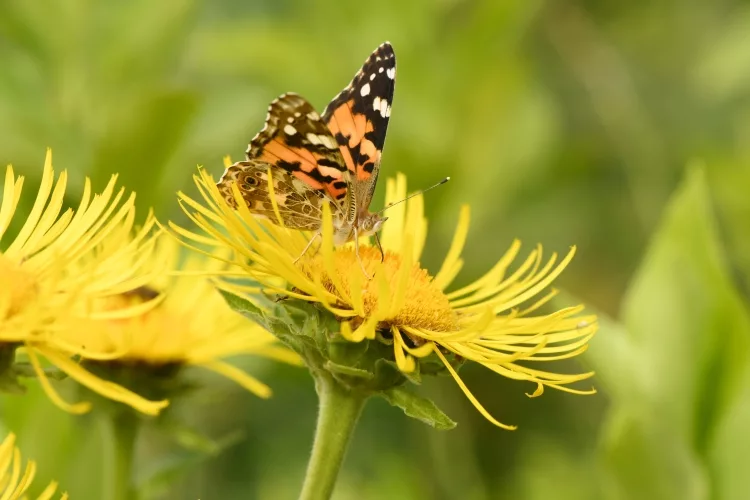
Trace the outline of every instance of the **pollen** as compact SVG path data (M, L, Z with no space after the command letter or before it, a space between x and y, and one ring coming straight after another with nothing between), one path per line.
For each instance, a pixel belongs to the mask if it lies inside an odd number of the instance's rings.
M369 275L380 274L382 278L375 276L374 280L359 279L362 275L355 250L349 247L337 248L333 258L335 279L331 279L321 256L308 259L301 263L303 271L310 279L317 280L331 293L341 298L342 303L349 303L341 296L352 297L352 288L360 288L365 319L369 318L379 310L379 302L386 300L392 303L388 314L378 314L380 320L377 327L384 329L394 326L439 332L451 332L459 329L456 314L452 308L448 298L434 282L432 276L417 264L413 264L410 269L404 269L404 263L401 255L386 250L381 265L381 252L375 247L360 247L359 256L365 269ZM399 301L398 289L404 273L408 273L404 290ZM381 288L381 281L387 283L387 287ZM336 286L336 282L341 283L341 290ZM381 297L387 292L389 297Z

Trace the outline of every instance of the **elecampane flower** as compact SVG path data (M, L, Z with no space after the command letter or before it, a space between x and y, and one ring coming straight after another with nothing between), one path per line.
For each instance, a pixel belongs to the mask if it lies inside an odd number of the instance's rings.
M235 210L225 203L209 175L202 170L196 181L206 206L180 193L181 202L187 214L202 229L202 235L173 225L175 232L193 243L231 249L236 253L233 263L242 268L265 293L275 293L318 304L341 319L341 336L353 342L376 338L384 333L392 337L393 358L401 371L407 373L414 371L419 360L434 355L440 360L475 407L491 422L504 428L514 429L494 419L475 398L458 375L450 359L474 361L494 372L512 379L532 382L536 387L531 396L541 395L545 386L582 395L596 391L571 388L571 384L592 377L592 372L569 375L535 368L538 363L571 358L585 351L598 326L595 315L582 315L583 305L576 306L545 314L537 313L556 293L550 286L574 257L575 247L559 261L556 253L544 260L541 247L535 248L514 270L510 268L520 252L520 243L516 240L491 270L469 285L448 291L463 264L461 254L468 232L469 208L462 208L452 244L439 272L433 278L419 263L427 233L422 196L416 196L406 204L393 207L382 232L383 260L378 249L364 240L359 244L359 256L371 281L364 276L352 244L334 249L330 208L325 210L320 249L297 260L312 235L288 229L251 215L235 190L239 208ZM396 180L387 180L386 204L403 199L406 194L406 179L400 174Z
M80 367L71 357L94 358L111 355L97 352L89 346L67 343L64 333L82 328L91 320L102 315L90 309L94 301L143 286L163 271L163 266L155 258L155 242L152 236L155 221L151 215L140 229L134 229L135 217L134 193L126 198L124 189L115 190L117 176L113 176L103 191L92 196L91 183L86 179L80 203L76 209L62 209L68 177L64 170L56 180L52 166L52 155L48 150L40 186L31 210L17 233L9 242L3 241L7 237L18 206L25 177L15 175L12 166L7 167L0 208L0 347L6 354L4 358L12 359L18 346L27 357L46 392L58 406L77 414L89 410L89 403L67 404L55 391L46 376L42 365L43 358L80 383L93 389L107 387L120 399L147 413L155 414L167 403L148 401L120 387L99 379ZM126 317L139 314L153 304L140 304L107 312L109 316Z
M31 485L36 473L36 463L33 461L27 461L25 467L19 450L15 445L15 435L11 432L0 445L0 497L4 500L17 500L26 498L25 494ZM39 496L37 500L48 500L52 498L57 489L57 482L51 482ZM68 496L65 492L60 498L60 500L67 500Z
M164 275L146 286L129 293L110 298L99 303L99 309L105 311L113 307L117 310L126 305L135 305L162 294L163 299L158 305L138 316L94 322L89 328L68 332L69 342L86 345L98 352L113 352L113 359L96 362L105 365L116 365L122 369L146 371L151 368L160 373L159 367L199 366L218 373L234 381L260 397L269 397L271 392L267 386L223 359L231 356L249 354L300 365L298 356L281 345L273 335L230 309L217 290L208 279L200 274L221 272L226 266L219 260L206 258L201 255L191 255L179 266L180 248L173 238L164 236L160 240L161 251L165 253L165 259L175 271L171 276Z

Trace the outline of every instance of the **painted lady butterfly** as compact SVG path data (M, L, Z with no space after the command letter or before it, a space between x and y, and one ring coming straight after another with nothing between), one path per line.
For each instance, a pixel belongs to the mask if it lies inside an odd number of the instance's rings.
M376 234L387 217L368 211L378 176L385 137L390 115L395 83L396 61L392 46L387 42L380 45L368 58L349 84L329 103L321 117L307 100L294 93L283 94L270 104L264 127L251 141L246 152L247 159L236 163L227 168L217 186L230 206L236 206L230 184L236 182L243 199L253 214L276 221L268 190L268 174L270 170L280 216L285 227L317 232L305 249L303 255L318 235L322 224L322 203L330 202L334 215L334 243L342 244L366 235Z

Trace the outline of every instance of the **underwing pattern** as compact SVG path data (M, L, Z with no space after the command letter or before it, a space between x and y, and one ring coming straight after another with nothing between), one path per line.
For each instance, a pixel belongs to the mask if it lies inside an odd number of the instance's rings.
M395 87L396 58L391 45L387 42L380 45L368 58L349 84L330 102L321 116L307 100L295 93L285 93L270 103L264 127L250 142L246 151L246 160L235 163L226 170L217 185L227 202L236 207L230 184L236 183L247 207L254 214L275 221L267 184L269 171L272 178L276 200L284 225L291 228L316 231L322 224L322 203L330 202L334 212L335 238L338 244L378 231L385 218L368 210L376 186Z

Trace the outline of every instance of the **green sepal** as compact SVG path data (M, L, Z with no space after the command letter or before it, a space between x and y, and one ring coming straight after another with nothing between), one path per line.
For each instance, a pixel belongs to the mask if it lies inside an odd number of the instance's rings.
M21 395L26 393L26 387L18 380L21 378L36 378L37 374L33 367L27 362L18 362L16 359L16 349L22 344L16 343L5 343L0 345L0 392L17 395ZM46 367L42 369L46 376L55 380L61 380L67 376L56 367Z
M374 340L366 339L360 342L350 342L341 336L341 319L319 305L296 299L277 301L259 298L265 302L259 307L249 300L225 290L219 290L231 308L265 328L302 357L314 378L324 377L353 392L366 396L379 395L411 417L420 420L437 429L452 429L456 424L431 401L400 388L407 380L415 384L421 384L423 374L436 375L447 371L434 355L418 360L414 370L409 373L401 373L394 359L393 339L379 331ZM449 361L453 367L460 365L462 361L450 356Z
M368 380L372 380L375 375L369 371L335 363L331 361L327 361L325 364L325 368L331 373L349 377L362 378Z
M449 430L454 428L457 424L438 408L433 401L415 394L404 388L399 387L395 387L379 393L380 396L393 406L401 408L407 416L421 421L439 430Z

